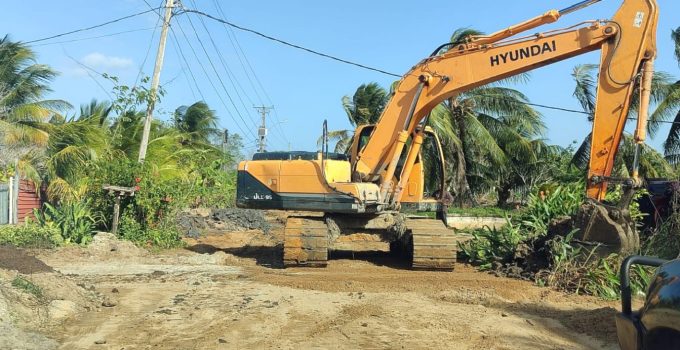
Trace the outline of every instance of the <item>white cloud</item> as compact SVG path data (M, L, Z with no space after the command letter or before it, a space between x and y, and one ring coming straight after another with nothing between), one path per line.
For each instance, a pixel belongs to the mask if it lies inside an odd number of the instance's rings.
M95 69L107 71L108 70L124 70L130 68L134 66L134 62L129 58L113 56L108 56L98 52L94 52L87 55L81 59L82 63L86 65Z

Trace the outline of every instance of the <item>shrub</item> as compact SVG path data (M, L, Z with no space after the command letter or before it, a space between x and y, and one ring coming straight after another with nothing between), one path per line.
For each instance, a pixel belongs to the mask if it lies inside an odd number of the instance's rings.
M43 227L56 227L59 231L65 243L87 244L92 240L93 232L96 225L100 220L95 219L90 209L89 202L81 202L67 203L57 206L53 206L48 203L45 203L42 211L34 210L34 214L39 225Z
M52 248L60 245L63 243L63 239L58 228L54 226L39 226L29 221L25 224L15 225L6 225L0 226L0 244L9 244L19 247L42 248Z
M141 247L154 247L164 249L176 248L184 245L181 239L181 235L174 225L166 224L162 224L157 227L152 228L146 227L142 224L127 210L121 217L120 224L120 229L119 233L121 237L132 242Z
M484 270L492 268L493 263L498 262L506 262L512 258L519 243L525 240L527 237L518 226L513 224L511 220L507 219L507 225L499 229L486 227L472 232L473 239L460 247L462 252L468 259L471 263L478 264L480 268Z
M535 195L530 195L528 207L523 210L519 218L507 219L508 224L500 229L486 228L472 232L473 239L461 246L462 253L473 263L477 264L483 269L490 269L494 262L508 262L512 260L520 243L532 240L547 234L549 224L553 219L563 216L570 216L575 214L583 200L583 184L558 187L550 192L543 199Z

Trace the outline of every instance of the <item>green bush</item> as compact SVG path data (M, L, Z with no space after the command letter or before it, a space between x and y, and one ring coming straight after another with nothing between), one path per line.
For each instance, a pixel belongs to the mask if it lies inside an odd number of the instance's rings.
M521 227L514 225L512 221L507 218L507 225L499 229L486 227L472 232L473 239L460 247L463 254L467 257L470 262L479 265L480 269L491 269L494 262L504 262L512 258L518 245L527 238L526 234L521 231Z
M463 208L453 207L449 208L448 213L450 214L463 216L482 217L504 217L513 215L517 215L521 214L521 210L510 210L494 206L485 206L481 207L477 207Z
M520 243L546 235L550 221L561 216L570 216L575 214L583 200L583 184L558 187L549 192L544 199L530 194L528 206L524 209L519 217L507 218L507 226L497 229L486 228L472 231L473 239L462 245L461 249L464 255L473 263L478 265L483 269L490 269L494 262L508 262L512 260Z
M89 202L83 202L65 203L58 206L54 206L48 203L45 203L42 210L34 210L34 214L39 225L43 227L56 227L59 231L65 243L86 244L92 240L94 230L96 225L100 221L95 218L90 209Z
M63 244L63 239L58 228L54 226L39 226L29 221L29 223L17 225L6 225L0 226L0 244L9 244L19 247L42 248L52 248Z
M181 239L181 235L174 225L163 224L153 228L145 227L129 212L125 212L121 217L119 231L121 237L134 243L139 246L149 248L153 247L163 249L182 247L184 244Z

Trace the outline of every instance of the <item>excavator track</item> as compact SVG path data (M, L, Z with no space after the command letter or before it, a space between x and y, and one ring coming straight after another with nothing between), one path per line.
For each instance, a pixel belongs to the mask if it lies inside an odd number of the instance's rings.
M453 270L455 264L457 259L457 254L459 238L454 231L447 228L442 221L434 219L420 218L407 218L405 222L407 231L410 232L412 249L412 269L435 270Z
M327 226L323 217L288 217L285 228L283 263L284 267L294 267L298 266L313 267L326 267L328 258L329 238Z

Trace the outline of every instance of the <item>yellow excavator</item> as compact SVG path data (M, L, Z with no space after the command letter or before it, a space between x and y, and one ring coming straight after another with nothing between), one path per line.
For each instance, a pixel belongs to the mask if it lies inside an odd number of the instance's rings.
M614 250L629 252L638 249L639 240L627 210L634 187L641 185L637 172L641 147L645 140L656 45L658 10L656 0L625 0L612 19L587 21L561 29L520 36L527 31L557 21L564 16L602 0L586 0L560 11L555 10L487 36L471 37L462 45L444 44L408 71L396 85L390 100L376 124L358 127L347 154L328 153L327 137L321 152L276 152L255 154L252 161L243 161L238 165L237 204L241 208L274 209L292 211L286 222L283 260L284 266L325 266L331 249L347 235L359 235L390 243L392 249L406 251L411 258L413 268L451 270L455 265L458 236L445 225L448 198L445 194L443 150L437 136L428 125L430 111L443 101L475 88L585 53L601 50L596 107L593 118L592 145L587 176L587 198L578 218L582 240L599 242ZM632 178L621 179L610 177L635 90L640 92L640 103L635 133L636 155ZM622 184L626 190L621 202L614 206L602 204L609 183ZM415 211L437 212L438 219L408 216L403 213ZM303 214L310 211L324 213L316 215Z

